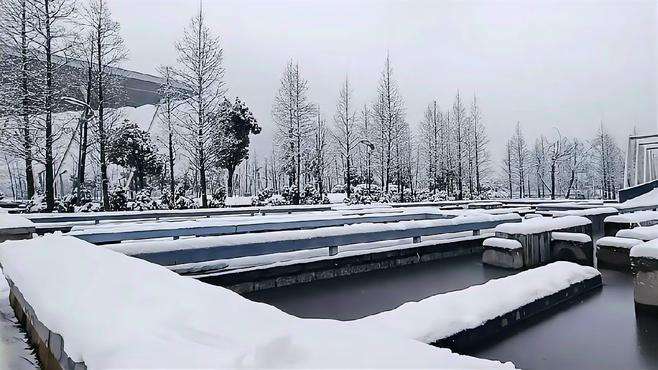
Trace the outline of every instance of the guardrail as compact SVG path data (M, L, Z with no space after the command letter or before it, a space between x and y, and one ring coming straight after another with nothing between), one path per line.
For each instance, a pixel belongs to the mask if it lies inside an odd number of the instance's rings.
M131 211L121 212L101 212L79 213L41 213L27 214L22 215L35 223L93 222L97 224L101 221L139 220L146 219L177 218L206 217L232 215L245 215L281 213L290 213L321 211L326 211L331 210L331 205L317 205L307 206L303 205L294 207L288 206L258 207L230 208L204 209L176 210Z
M68 234L96 245L116 243L128 240L137 240L161 238L171 238L175 240L181 237L204 237L259 232L266 232L339 226L366 223L385 223L418 220L431 220L453 218L453 215L425 213L408 213L406 214L362 216L336 216L332 218L320 217L313 219L293 219L278 221L261 221L256 219L228 224L210 224L204 225L194 221L147 225L140 225L138 229L130 225L125 227L119 226L106 229L96 229L73 231Z
M295 231L282 231L269 233L233 235L168 241L127 243L109 246L111 249L158 264L168 266L189 263L194 263L226 259L327 248L330 256L337 254L339 246L346 245L412 238L413 243L420 243L423 236L427 236L472 231L474 235L479 235L480 230L491 229L500 224L521 221L521 217L515 214L508 215L461 217L451 219L422 221L404 221L386 224L363 224L307 230L303 232Z

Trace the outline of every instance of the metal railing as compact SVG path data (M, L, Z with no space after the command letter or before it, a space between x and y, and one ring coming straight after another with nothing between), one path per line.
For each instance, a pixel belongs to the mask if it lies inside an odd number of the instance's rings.
M407 221L385 224L364 224L299 231L284 231L273 233L247 234L210 237L199 239L185 239L168 241L128 243L110 246L111 249L158 264L168 266L190 263L195 263L219 260L327 248L330 255L338 254L338 246L412 238L414 244L421 242L422 237L470 231L479 236L481 230L491 229L500 224L521 221L521 217L516 214L501 215L490 216L485 220L468 217L461 217L450 219L422 221Z

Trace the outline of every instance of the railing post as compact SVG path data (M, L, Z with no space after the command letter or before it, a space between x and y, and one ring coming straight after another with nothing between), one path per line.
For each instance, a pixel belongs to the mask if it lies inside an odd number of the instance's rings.
M480 230L473 230L473 236L479 236L480 234Z
M329 246L329 255L332 256L338 254L338 246Z
M412 243L420 243L422 238L421 236L414 236L412 240Z

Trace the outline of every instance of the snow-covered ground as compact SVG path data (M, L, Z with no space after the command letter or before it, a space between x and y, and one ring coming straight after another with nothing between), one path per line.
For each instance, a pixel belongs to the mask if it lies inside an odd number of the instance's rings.
M144 368L381 368L514 369L514 365L454 354L448 350L430 346L400 334L396 329L387 330L342 321L297 318L268 305L250 301L231 291L180 276L162 267L91 245L72 237L49 236L28 241L6 242L0 250L0 262L4 267L4 272L19 288L45 326L65 337L64 349L73 360L85 362L89 369Z
M39 369L38 362L29 345L25 333L21 330L17 320L9 303L9 288L0 268L0 369L7 370L32 370Z

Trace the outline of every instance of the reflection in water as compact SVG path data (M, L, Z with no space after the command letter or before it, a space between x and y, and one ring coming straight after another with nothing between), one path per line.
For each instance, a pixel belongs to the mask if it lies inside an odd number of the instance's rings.
M641 311L635 311L636 319L636 331L638 344L640 352L647 366L657 366L658 362L658 318L655 313L649 313Z
M467 354L479 357L514 362L518 368L534 370L578 369L583 370L629 370L658 369L658 316L638 315L637 319L634 311L632 274L606 270L602 270L604 285L603 289L589 294L572 304L524 323L514 332L492 341L488 345L470 350ZM463 288L495 278L515 273L514 271L484 267L477 256L469 256L382 271L373 272L249 294L248 298L270 304L299 317L331 318L345 320L358 318L394 308L408 301L416 301L432 295Z

